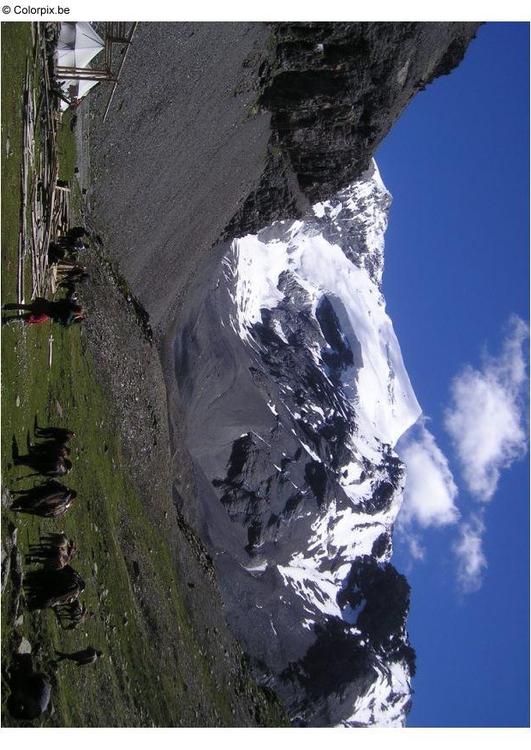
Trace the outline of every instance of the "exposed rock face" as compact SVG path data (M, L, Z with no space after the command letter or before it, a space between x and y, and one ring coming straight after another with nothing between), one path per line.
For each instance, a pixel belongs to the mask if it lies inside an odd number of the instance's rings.
M255 231L275 218L297 215L295 185L310 203L325 199L359 177L367 168L375 150L414 95L439 76L450 73L461 61L478 25L474 23L309 23L305 24L277 24L274 29L276 45L269 61L263 63L261 69L264 91L259 101L272 114L271 165L276 162L276 168L265 171L258 190L250 196L241 213L231 225L231 231Z

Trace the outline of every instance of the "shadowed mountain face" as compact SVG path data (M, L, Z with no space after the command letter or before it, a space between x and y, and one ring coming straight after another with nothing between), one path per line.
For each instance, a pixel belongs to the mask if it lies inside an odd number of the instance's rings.
M414 657L405 629L410 587L391 565L393 525L402 501L404 468L392 446L420 414L381 293L383 241L390 198L370 157L414 94L459 63L478 24L375 24L140 24L109 118L92 133L94 167L101 176L90 196L93 218L112 256L150 317L158 338L167 387L175 503L211 548L230 624L251 657L257 676L281 696L295 725L402 725L409 708Z
M371 158L377 147L414 95L439 76L447 74L461 61L478 25L473 23L300 23L296 24L277 24L274 28L276 45L259 70L264 88L259 103L271 113L271 156L259 186L250 196L231 224L230 232L255 231L275 218L297 217L297 205L326 199L361 175L369 166ZM293 189L295 185L304 198L297 200Z

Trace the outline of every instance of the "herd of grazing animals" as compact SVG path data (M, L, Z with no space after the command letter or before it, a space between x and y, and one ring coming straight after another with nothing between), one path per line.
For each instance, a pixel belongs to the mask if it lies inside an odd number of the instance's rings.
M26 560L28 564L35 564L40 566L27 574L25 587L29 609L36 610L53 608L61 628L73 630L92 616L78 599L86 587L83 579L70 565L78 553L78 545L63 532L52 532L40 536L39 543L30 546ZM70 454L69 441L76 437L73 431L57 427L42 428L35 424L35 435L41 442L29 444L27 456L14 455L15 464L28 466L44 477L58 475L51 472L51 466L57 471L56 462L63 460L64 470L60 473L68 473L72 464L67 458ZM55 480L48 480L30 489L12 492L15 497L11 506L12 511L50 518L60 518L67 512L76 498L76 492Z
M30 546L26 559L27 564L39 566L26 574L24 588L28 609L35 611L52 608L60 627L65 630L74 630L94 616L79 599L85 588L84 580L71 565L78 552L77 544L62 531L41 534L38 543ZM32 473L21 476L17 480L38 476L44 480L29 489L13 491L12 511L53 519L63 517L75 502L77 493L55 479L67 475L72 467L70 443L75 437L75 433L69 429L53 426L41 427L35 422L33 442L28 442L27 453L21 456L14 442L13 465L30 468ZM58 286L67 288L68 297L65 301L69 317L65 324L82 320L81 308L77 304L74 285L87 277L83 267L65 257L66 251L76 251L86 248L80 238L86 231L81 228L74 228L65 239L53 246L52 251L56 256ZM15 669L11 687L11 713L18 718L37 718L42 708L34 709L35 701L21 689L20 676ZM84 649L70 653L56 651L55 665L66 659L82 666L96 662L103 653L90 646ZM41 310L33 310L31 304L29 312L22 316L23 322L41 322L39 316ZM45 318L56 320L50 311L52 306L62 304L42 300L47 306ZM29 684L40 675L22 673L22 684ZM24 307L20 305L5 306L4 309ZM14 320L3 317L2 324Z

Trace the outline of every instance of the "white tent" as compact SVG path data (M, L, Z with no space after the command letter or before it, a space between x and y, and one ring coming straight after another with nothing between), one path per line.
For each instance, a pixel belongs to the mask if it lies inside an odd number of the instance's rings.
M83 68L87 67L90 62L104 47L104 42L88 22L62 22L57 47L57 65L64 67Z
M60 87L71 103L74 103L80 100L99 82L98 80L76 79L66 79L59 82ZM64 101L60 101L60 107L62 111L66 110L70 104Z
M62 22L56 53L56 62L58 67L77 68L89 68L89 63L104 47L104 42L90 24L85 22ZM59 85L69 100L73 102L80 99L87 94L89 90L97 84L97 80L74 78L58 80ZM59 106L64 110L69 106L63 100Z

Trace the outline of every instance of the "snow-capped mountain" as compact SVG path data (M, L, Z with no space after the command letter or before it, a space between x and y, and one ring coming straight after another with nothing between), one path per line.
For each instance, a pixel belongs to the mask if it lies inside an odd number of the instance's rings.
M406 631L410 586L391 564L393 526L402 502L405 469L393 449L400 436L419 418L420 410L408 377L381 290L384 240L390 197L374 163L360 180L313 208L313 214L302 220L276 222L257 233L235 239L225 250L215 282L197 300L176 344L176 371L186 411L189 448L204 482L202 519L219 571L230 621L250 656L261 679L279 692L295 725L402 725L409 707L414 656Z

